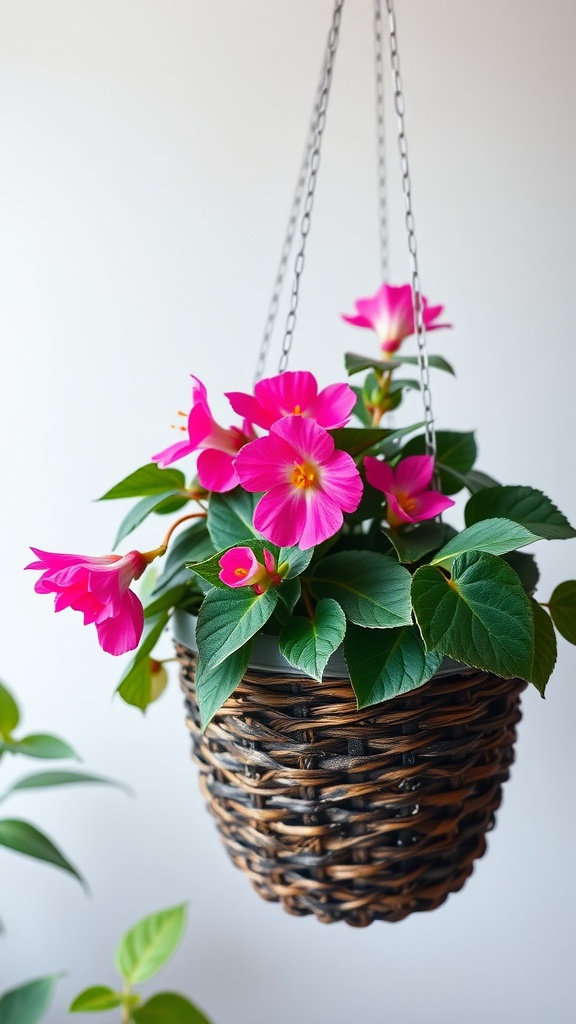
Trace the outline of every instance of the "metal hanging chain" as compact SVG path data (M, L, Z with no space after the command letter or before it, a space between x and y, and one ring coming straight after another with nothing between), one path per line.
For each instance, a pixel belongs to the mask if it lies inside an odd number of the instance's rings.
M376 112L377 157L377 181L380 269L380 282L388 281L389 272L388 210L387 203L386 149L385 128L385 100L383 63L384 59L384 48L382 18L382 0L374 0L374 46L375 68Z
M412 200L412 193L404 117L405 111L404 98L398 50L396 22L393 0L385 0L388 15L391 64L395 107L398 125L398 139L401 166L402 186L405 202L405 221L408 234L408 246L411 260L412 286L421 388L424 409L426 454L436 457L436 438L432 408L429 368L423 312L423 300L420 280Z
M297 226L310 166L310 161L315 139L318 115L326 74L327 52L323 56L321 72L315 94L313 110L307 135L306 143L294 192L287 226L266 319L254 376L253 384L260 380L264 373L278 311L285 276Z
M310 158L308 182L306 196L304 202L300 230L301 239L300 247L295 260L293 285L278 370L280 374L286 370L293 340L299 296L301 276L304 268L306 243L309 233L320 159L321 144L324 131L335 56L338 44L342 11L345 0L335 0L333 17L328 39L324 80L319 100L312 152Z

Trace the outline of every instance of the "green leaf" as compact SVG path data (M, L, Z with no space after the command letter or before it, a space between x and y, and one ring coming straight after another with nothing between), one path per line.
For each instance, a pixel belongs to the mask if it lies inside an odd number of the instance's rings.
M18 819L0 819L0 845L25 855L51 864L75 876L85 888L85 882L79 873L47 836L42 833L29 823Z
M206 671L200 657L198 662L195 681L202 730L204 731L216 713L232 693L245 674L250 658L254 640L250 639L213 669Z
M64 741L59 738L49 734L31 734L21 739L0 742L0 753L4 751L41 759L71 759L80 760L75 751Z
M199 613L196 631L196 639L200 656L206 672L212 670L259 631L272 614L278 598L275 590L269 590L258 596L250 589L248 593L240 592L228 588L224 590L215 589L209 592L205 598Z
M477 456L477 449L473 432L437 431L436 436L437 447L436 468L439 473L442 493L447 495L459 492L465 484L463 480L463 475L468 474L472 468ZM402 457L417 454L426 454L425 435L419 435L407 442L402 451ZM453 475L452 470L457 471Z
M395 379L390 383L389 394L393 395L397 392L405 390L420 390L421 386L418 380L410 379Z
M253 525L254 510L261 495L248 492L237 486L234 490L224 493L212 493L209 500L207 525L209 533L216 550L225 549L253 539L263 539Z
M305 617L292 618L281 630L279 641L280 651L289 663L313 678L321 682L326 665L329 659L343 641L346 630L346 618L339 604L334 600L327 598L318 603L313 621Z
M390 432L388 438L371 454L381 454L390 460L398 453L401 439L416 430L420 429L425 424L421 421L403 428L399 428Z
M371 426L372 418L370 413L366 407L364 399L363 389L354 386L350 389L356 394L356 403L351 413L359 419L363 426L367 427Z
M494 555L503 554L539 540L540 538L524 527L507 519L499 518L483 520L465 529L445 545L431 561L431 565L443 565L447 568L457 556L469 551L483 551Z
M184 997L176 993L164 992L156 995L136 1009L131 1012L135 1024L212 1024L209 1020L197 1007Z
M467 526L489 518L499 517L508 519L522 525L538 536L547 539L563 539L576 537L576 532L565 517L543 492L530 487L520 486L495 486L480 491L470 497L465 509L465 519Z
M117 969L126 983L131 986L149 980L165 965L175 952L182 938L186 921L186 905L182 904L177 906L151 914L141 920L123 936L116 951L115 958Z
M180 584L190 582L190 573L185 566L186 561L201 561L210 556L214 551L214 546L210 537L205 520L199 520L181 533L170 544L169 550L163 565L163 571L154 588L154 597Z
M148 656L154 647L166 626L170 616L167 609L150 618L145 618L143 638L140 645L127 669L123 675L117 688L117 692L125 702L144 711L153 700L153 684L150 660Z
M37 1024L41 1020L49 1006L55 984L60 975L52 975L52 976L36 979L14 988L4 993L0 998L0 1024Z
M367 369L375 369L380 371L389 372L402 365L418 365L418 358L414 356L395 356L391 359L379 361L370 356L364 356L352 353L345 353L345 366L349 376ZM455 375L452 367L443 357L436 355L428 355L428 362L430 366Z
M194 580L188 574L188 579L187 583L181 584L163 592L160 596L156 596L150 603L145 606L144 611L145 620L149 620L154 618L162 612L167 612L180 604L185 594L191 590L195 590Z
M285 579L280 586L276 590L279 600L275 610L278 611L279 606L283 604L290 616L292 613L301 595L301 584L297 577L292 579Z
M178 493L174 489L157 494L149 495L141 499L127 514L122 521L113 544L113 549L139 525L143 522L148 515L157 510L165 499Z
M570 580L562 583L555 588L549 602L549 608L554 624L561 635L570 643L576 644L576 580Z
M73 1001L69 1008L69 1013L80 1012L92 1012L103 1011L116 1008L122 1005L122 998L121 994L116 992L108 986L92 986L82 991Z
M328 431L334 440L336 449L344 451L353 456L361 455L375 446L380 444L390 436L390 431L386 429L374 428L341 427Z
M112 779L87 773L63 770L32 773L19 779L7 789L0 799L4 799L13 792L34 789L83 783L93 783L111 785L129 791L125 785Z
M277 547L261 540L253 538L241 544L236 544L224 550L217 552L201 562L187 562L187 568L201 577L213 586L223 589L228 587L220 578L221 567L220 562L225 553L239 547L249 547L260 564L264 564L264 558L263 549L266 548L274 557L277 562Z
M278 555L277 563L278 568L287 562L289 567L283 578L288 580L300 575L308 566L315 552L316 548L308 548L304 550L294 546L295 547L280 548Z
M7 739L19 723L20 717L17 703L9 691L1 681L0 683L0 735Z
M463 482L465 487L473 494L486 488L501 486L494 478L483 472L477 469L473 469L463 476ZM458 474L452 471L454 475L458 478Z
M517 574L525 590L529 594L533 594L537 586L539 578L539 570L533 555L518 551L513 551L503 555L503 560L507 562Z
M503 560L491 554L473 551L457 557L452 565L452 579L448 578L439 567L430 565L419 568L412 578L412 599L414 611L427 649L441 652L457 661L509 678L517 676L530 680L534 645L534 623L529 600L516 574Z
M443 660L443 655L435 652L426 653L423 643L413 625L379 631L371 630L352 624L348 629L344 646L345 658L359 708L367 707L417 688L425 683L435 674Z
M384 530L385 534L395 548L400 562L410 564L418 561L425 555L441 546L445 533L443 525L432 521L428 521L396 531Z
M160 697L166 688L168 681L168 675L162 664L148 657L135 664L118 688L118 692L125 702L140 709L144 712L148 706Z
M530 600L533 616L535 638L530 680L535 685L543 698L544 696L546 685L553 671L557 658L557 647L556 638L552 622L549 616L539 603L532 599Z
M149 463L129 475L103 495L99 500L106 500L137 497L163 494L180 490L185 487L185 477L181 471L173 468L162 469L155 463Z
M318 598L328 597L336 599L350 621L372 628L383 628L411 624L410 591L410 572L389 557L368 551L345 551L326 557L315 566L310 582L313 593Z

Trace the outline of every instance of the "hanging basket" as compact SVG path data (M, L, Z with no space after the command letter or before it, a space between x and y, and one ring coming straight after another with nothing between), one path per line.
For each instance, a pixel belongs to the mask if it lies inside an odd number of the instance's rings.
M301 916L313 914L324 923L342 921L361 928L376 920L399 921L414 912L433 910L463 886L486 847L486 833L492 828L513 759L521 693L526 684L453 664L416 691L359 711L346 674L318 682L294 672L251 669L202 735L194 686L196 655L189 646L176 642L195 760L200 768L200 786L229 855L265 900L281 903L286 911ZM176 630L181 637L190 631L191 617L179 611Z

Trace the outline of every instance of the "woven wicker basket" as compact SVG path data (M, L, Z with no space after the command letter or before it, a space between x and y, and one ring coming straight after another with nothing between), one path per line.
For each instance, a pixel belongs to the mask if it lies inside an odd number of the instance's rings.
M526 684L467 669L437 676L416 692L358 711L348 679L325 680L320 684L308 678L250 670L202 736L194 687L196 654L177 642L195 761L200 765L201 788L232 861L245 872L259 894L296 915L314 914L323 923L342 921L361 928L376 920L398 921L414 912L435 909L462 886L486 848L486 832L491 829L514 755L515 727L520 718L519 697Z

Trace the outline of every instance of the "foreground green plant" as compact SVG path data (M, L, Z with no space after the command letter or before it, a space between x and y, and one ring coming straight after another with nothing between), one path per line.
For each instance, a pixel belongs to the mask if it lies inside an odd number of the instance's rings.
M29 734L19 737L14 734L20 723L20 711L14 695L0 682L0 760L7 754L18 755L43 760L80 760L71 746L59 737L44 733ZM0 846L32 858L51 864L72 875L86 888L85 881L77 869L48 836L28 821L17 818L0 818ZM31 773L22 777L0 793L0 804L13 794L33 790L87 783L93 783L120 786L116 781L93 774L69 769L59 769Z
M100 1012L120 1008L122 1024L202 1024L210 1024L208 1018L184 996L171 992L160 992L143 1002L140 994L134 991L134 987L154 977L171 958L180 944L186 922L186 909L184 904L148 915L142 919L123 936L116 950L115 963L123 982L122 988L117 990L105 985L92 986L84 990L75 998L70 1007L70 1013Z

